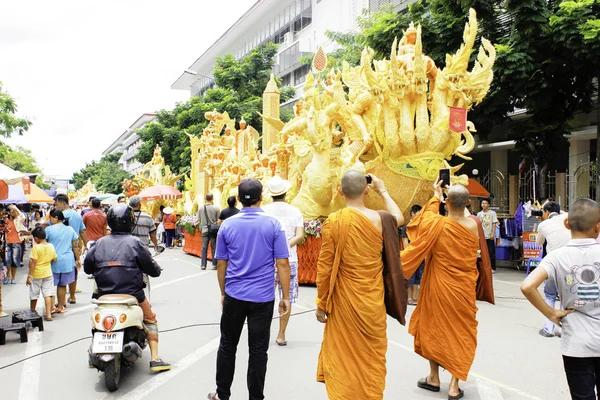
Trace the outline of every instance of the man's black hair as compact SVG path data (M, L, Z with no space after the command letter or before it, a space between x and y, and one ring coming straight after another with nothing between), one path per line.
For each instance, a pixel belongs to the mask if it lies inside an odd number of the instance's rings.
M230 208L234 208L236 204L237 200L235 196L231 196L227 199L227 203Z
M275 196L272 196L273 201L275 201L284 200L286 196L286 193L283 194Z
M420 205L416 204L412 206L410 210L410 213L412 213L416 214L422 210L422 207Z
M67 195L65 194L59 194L55 196L54 200L57 202L60 202L69 205L69 199Z
M489 198L483 198L482 200L481 198L481 203L484 203L482 202L487 201L489 205L490 204L491 206L491 199Z
M101 201L98 199L94 197L91 201L92 208L97 209L101 207Z
M560 210L560 206L558 203L550 201L551 202L547 202L543 207L543 210L547 211L550 213L560 213L561 209Z

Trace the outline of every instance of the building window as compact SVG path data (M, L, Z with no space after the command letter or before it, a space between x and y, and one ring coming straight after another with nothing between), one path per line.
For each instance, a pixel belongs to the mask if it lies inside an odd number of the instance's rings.
M280 79L282 79L281 86L282 87L289 86L291 83L292 78L292 74L290 73L285 75Z
M309 70L310 67L308 65L304 65L294 71L294 85L296 86L301 84L305 82L306 76L308 74Z

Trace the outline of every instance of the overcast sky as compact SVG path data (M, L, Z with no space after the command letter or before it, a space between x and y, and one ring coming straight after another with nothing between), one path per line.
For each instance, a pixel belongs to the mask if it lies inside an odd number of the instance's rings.
M46 175L68 177L94 159L99 159L103 151L143 113L173 107L175 103L189 98L189 92L169 89L172 83L253 4L256 0L159 0L106 0L99 2L75 0L18 0L0 2L0 78L5 90L17 100L20 115L31 119L34 125L24 136L10 138L7 143L30 149Z

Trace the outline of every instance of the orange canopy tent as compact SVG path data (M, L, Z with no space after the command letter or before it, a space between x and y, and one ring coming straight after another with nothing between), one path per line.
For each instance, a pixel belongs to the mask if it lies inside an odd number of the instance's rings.
M30 194L25 193L27 200L31 203L54 203L54 199L47 194L41 189L33 183L29 183L30 189ZM16 184L23 190L23 184L24 183L20 182Z
M468 181L468 185L466 187L469 192L470 197L482 197L486 198L489 197L490 193L479 183L473 179L469 179Z

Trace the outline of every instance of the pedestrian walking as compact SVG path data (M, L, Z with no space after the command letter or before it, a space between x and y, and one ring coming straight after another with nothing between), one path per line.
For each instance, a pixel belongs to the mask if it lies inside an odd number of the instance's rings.
M44 317L46 321L52 321L51 313L53 308L52 299L54 292L54 279L51 267L51 262L57 263L57 255L54 246L46 241L46 233L44 228L40 226L33 229L32 233L33 239L36 244L31 250L29 262L29 272L26 283L29 287L30 305L30 309L36 311L37 302L41 293L44 299L45 307L45 313Z
M55 209L62 211L64 219L64 225L69 226L78 234L78 240L73 246L73 251L77 251L80 256L83 252L83 250L87 248L87 240L86 229L81 214L70 208L68 196L64 194L58 194L54 200ZM69 293L68 304L76 304L77 281L78 277L78 268L76 268L74 274L75 274L74 279L69 285ZM77 261L81 266L81 261L78 257ZM52 223L52 217L49 222ZM82 242L82 246L80 246L80 241Z
M18 268L22 266L22 256L23 252L22 245L25 236L29 234L24 225L24 218L20 210L14 205L9 205L9 215L4 221L6 229L5 237L6 243L5 264L8 270L8 273L4 280L3 284L16 284L17 267Z
M483 199L481 202L481 206L482 210L477 215L483 227L493 272L494 274L496 270L496 264L495 249L496 251L495 241L496 225L498 224L498 220L496 212L490 209L491 201L490 199Z
M66 286L72 284L76 277L75 271L81 267L80 254L78 243L79 237L73 228L64 224L65 217L63 212L59 209L55 209L49 213L51 225L46 228L47 241L55 247L57 261L51 264L54 280L54 286L57 286L56 295L58 301L55 312L60 313L66 312Z
M208 400L229 400L231 396L231 387L234 375L237 347L244 324L247 320L249 353L247 379L249 400L264 400L264 388L266 375L270 332L274 308L275 290L274 265L276 265L282 288L282 298L279 303L279 313L281 317L289 312L289 251L284 228L277 219L265 213L261 208L263 187L259 181L250 177L241 181L238 187L239 199L243 206L239 213L223 222L218 234L215 258L219 261L217 273L221 294L222 311L221 322L221 337L217 356L216 391L208 395Z
M418 297L418 292L422 277L425 263L423 261L418 269L413 274L408 281L408 304L416 306ZM407 248L410 242L407 235L406 230L408 223L401 228L400 235L401 241L402 239L403 248ZM410 214L411 220L421 211L422 206L414 204L410 210Z
M571 233L565 225L568 215L567 213L561 213L560 204L553 202L546 202L543 207L542 221L538 226L536 238L536 243L540 245L545 245L544 251L546 255L557 249L561 248L567 245L571 239ZM556 287L551 280L547 280L544 284L544 294L545 300L550 307L554 308L556 303L558 292ZM539 330L539 334L544 337L548 337L561 336L561 328L553 323L550 319L546 318L543 328Z
M106 215L100 210L101 205L101 201L94 197L90 202L90 208L84 213L82 219L86 229L86 235L88 240L96 241L108 234Z
M566 246L553 250L542 260L540 264L522 283L521 290L527 298L541 313L558 326L562 326L561 353L572 400L596 400L600 394L600 306L598 286L600 279L600 245L595 241L600 232L600 204L590 199L579 199L571 205L566 222L571 232L571 239ZM556 286L565 310L556 309L542 298L537 288L546 280Z
M176 229L177 217L175 216L173 208L169 207L163 208L163 222L166 235L166 239L165 246L169 248L173 247L173 240L176 235Z
M219 215L218 222L220 224L228 218L235 215L240 211L239 209L235 207L237 202L236 196L232 196L227 199L227 201L228 207L222 210Z
M214 230L214 225L216 225L219 218L220 210L218 206L214 205L214 197L212 193L208 193L205 198L207 203L198 210L197 217L200 222L202 233L202 248L201 269L206 269L207 265L208 249L209 242L211 247L213 269L215 269L217 265L217 261L215 257L216 251L216 233Z
M402 251L401 258L405 275L410 277L425 258L426 262L418 305L410 318L409 333L414 336L414 347L416 353L429 360L430 374L417 382L418 387L435 392L440 392L440 380L439 371L440 365L452 374L448 394L448 400L461 399L465 394L459 386L459 380L466 381L471 366L473 362L477 345L476 293L478 274L477 262L479 245L479 234L477 222L464 214L470 192L463 186L457 185L449 189L446 203L448 207L448 217L439 215L439 208L443 194L442 181L438 181L434 186L434 196L415 217L407 227L407 234L411 241L407 249Z
M290 305L290 312L280 318L279 321L280 326L276 342L279 346L287 346L286 331L288 325L292 307L296 302L299 294L297 245L304 240L304 222L300 210L286 202L286 193L291 189L291 183L278 176L274 176L268 183L268 189L273 201L272 203L262 207L267 214L277 218L282 223L286 233L286 238L289 249L290 279L290 289L289 293ZM282 288L278 278L277 272L275 272L276 279L276 283L278 287L280 299L283 299L282 292Z
M158 245L158 241L156 235L156 226L151 216L146 213L141 211L141 197L136 195L129 198L129 205L133 210L135 218L134 223L134 227L131 234L139 238L145 246L149 246L151 241L155 249Z
M392 259L399 261L399 247L398 228L404 221L400 210L387 191L384 182L372 175L366 176L358 171L352 169L343 176L339 193L346 200L346 207L330 215L322 226L322 246L317 265L317 306L316 317L319 322L326 323L318 362L317 381L325 383L329 399L337 400L356 399L382 400L386 377L387 325L384 299L383 258L385 236L391 231L395 236L396 254ZM378 212L365 207L365 200L370 190L374 190L382 199L388 212ZM403 298L406 305L406 290ZM368 179L372 181L372 186L368 185Z

